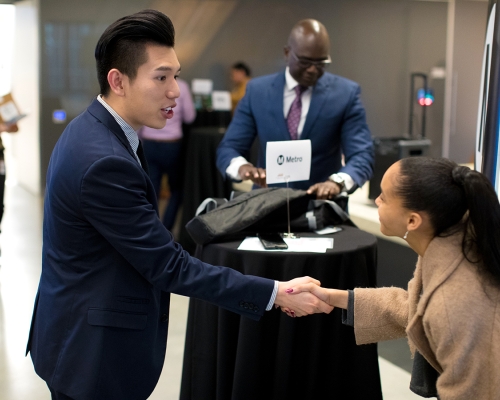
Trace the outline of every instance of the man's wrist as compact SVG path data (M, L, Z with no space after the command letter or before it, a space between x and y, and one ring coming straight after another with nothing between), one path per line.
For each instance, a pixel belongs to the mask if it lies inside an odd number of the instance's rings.
M247 164L248 164L248 162L244 157L240 156L232 159L229 166L227 167L226 171L226 175L233 180L237 181L241 181L242 179L239 174L239 169L242 165Z
M355 189L356 184L350 175L346 173L342 172L339 172L334 174L330 175L329 180L333 180L332 177L336 175L338 175L344 182L344 186L343 191L344 191L349 193Z
M273 291L271 295L271 297L266 308L266 312L267 311L271 310L276 301L277 296L279 288L279 281L275 281L274 284Z
M339 188L339 193L345 190L345 181L343 177L341 175L337 174L334 174L329 177L329 180L336 184Z

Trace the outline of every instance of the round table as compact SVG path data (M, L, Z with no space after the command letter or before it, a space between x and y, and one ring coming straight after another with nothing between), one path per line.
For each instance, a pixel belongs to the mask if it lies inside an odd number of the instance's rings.
M329 314L320 314L294 319L277 310L266 312L260 321L254 321L222 309L204 301L192 299L189 308L180 399L201 400L309 399L324 398L326 393L328 399L382 399L376 344L359 346L355 344L353 328L342 324L340 308ZM248 275L255 275L283 281L306 275L319 279L324 287L351 289L355 287L374 287L376 283L376 237L356 228L345 226L342 232L320 237L334 237L334 248L324 253L301 253L262 251L237 251L240 241L211 244L197 247L197 257L208 263L227 266ZM319 236L309 232L299 234L303 236Z

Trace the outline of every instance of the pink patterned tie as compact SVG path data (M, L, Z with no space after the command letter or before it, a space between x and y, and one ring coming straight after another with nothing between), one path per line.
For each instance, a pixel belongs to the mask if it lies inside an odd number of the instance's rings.
M295 94L296 92L296 97L292 103L287 118L287 126L292 140L298 140L298 127L300 122L302 107L301 94L308 88L304 86L298 85L294 88Z

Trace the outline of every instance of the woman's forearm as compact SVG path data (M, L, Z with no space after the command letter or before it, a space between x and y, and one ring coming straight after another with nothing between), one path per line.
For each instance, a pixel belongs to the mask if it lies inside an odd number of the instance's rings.
M329 293L327 303L337 308L347 309L348 305L348 290L327 289Z

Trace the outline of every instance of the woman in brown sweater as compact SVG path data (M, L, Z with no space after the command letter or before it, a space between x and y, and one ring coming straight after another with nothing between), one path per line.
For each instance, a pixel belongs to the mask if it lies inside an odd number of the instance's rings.
M486 177L479 173L445 159L435 159L424 157L411 157L399 161L389 168L381 182L381 194L376 201L383 235L403 237L419 256L415 272L407 290L394 287L382 288L357 288L353 291L327 289L314 285L304 285L291 289L291 295L305 291L310 291L331 305L345 309L343 322L353 326L357 344L365 344L407 336L414 363L410 388L424 397L437 397L442 400L500 399L500 207L497 195Z

